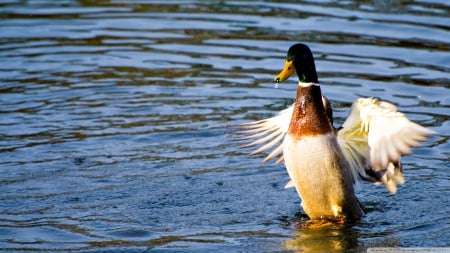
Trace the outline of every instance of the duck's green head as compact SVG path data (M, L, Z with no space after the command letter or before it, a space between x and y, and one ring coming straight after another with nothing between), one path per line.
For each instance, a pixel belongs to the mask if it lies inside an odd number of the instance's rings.
M307 83L318 83L318 79L315 67L314 59L311 51L307 45L299 43L290 47L287 53L287 56L283 70L274 78L274 82L278 83L287 80L295 71L297 74L300 82Z

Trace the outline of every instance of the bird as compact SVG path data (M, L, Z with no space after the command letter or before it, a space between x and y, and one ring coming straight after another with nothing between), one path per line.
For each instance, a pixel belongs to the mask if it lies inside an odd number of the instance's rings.
M277 163L284 162L290 180L284 188L294 187L301 200L301 206L310 220L329 220L343 222L360 219L365 213L361 204L355 193L354 186L356 182L365 181L383 185L392 194L396 193L398 184L404 184L403 170L400 156L411 154L411 148L419 145L435 132L409 120L392 103L371 97L357 99L352 105L348 116L340 127L334 127L331 103L322 93L317 74L313 55L309 47L301 42L289 47L283 69L273 80L277 85L296 73L298 77L298 84L295 101L290 107L281 111L274 117L238 125L238 140L251 142L241 146L245 148L260 146L249 155L258 154L273 149L262 161L267 161L279 156Z

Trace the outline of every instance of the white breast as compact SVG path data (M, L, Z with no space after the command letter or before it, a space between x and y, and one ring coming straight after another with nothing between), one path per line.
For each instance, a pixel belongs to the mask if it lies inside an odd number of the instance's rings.
M353 191L351 177L348 170L346 161L342 159L340 150L335 137L333 134L328 134L301 138L299 140L287 135L284 141L284 148L283 152L286 166L289 175L294 184L296 189L302 200L302 206L309 216L338 216L340 213L347 195L353 195Z
M295 139L290 135L286 135L284 142L283 152L286 166L289 174L293 180L313 180L315 178L329 174L328 170L333 161L336 157L337 153L337 144L335 136L331 134L322 135L307 137L303 137L299 140Z

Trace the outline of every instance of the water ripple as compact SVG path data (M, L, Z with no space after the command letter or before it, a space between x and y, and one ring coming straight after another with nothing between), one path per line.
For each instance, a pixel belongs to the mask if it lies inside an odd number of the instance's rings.
M12 1L0 4L0 163L0 247L6 251L76 251L140 250L201 252L222 251L311 251L322 249L362 251L371 246L389 246L402 247L449 245L448 184L450 81L449 4L438 0L402 1L304 1L300 3L264 1L44 1ZM293 103L294 82L273 89L272 78L282 66L286 49L295 41L305 41L313 50L323 89L335 108L336 122L342 123L352 102L360 96L372 96L391 101L411 119L440 133L415 151L414 155L403 159L407 181L396 196L388 196L380 187L362 187L357 191L368 213L361 222L350 227L310 231L296 228L295 224L305 219L295 192L282 189L288 178L283 166L260 162L260 157L250 157L230 139L228 126L268 117Z

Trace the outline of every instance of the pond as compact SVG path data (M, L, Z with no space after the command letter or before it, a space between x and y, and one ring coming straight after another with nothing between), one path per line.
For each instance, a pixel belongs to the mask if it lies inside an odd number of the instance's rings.
M450 247L450 2L436 0L395 1L385 0L361 1L200 1L50 0L30 1L8 0L0 2L0 247L3 251L75 252L331 252L364 252L371 247ZM432 137L403 160L406 183L399 188L397 195L391 195L382 187L364 183L357 185L357 194L367 214L356 224L315 229L300 228L298 224L307 219L295 190L283 188L288 179L284 164L262 163L264 155L248 156L250 149L241 149L227 127L273 116L293 102L296 86L295 77L275 88L271 80L282 68L287 49L296 42L307 43L314 53L322 90L333 104L337 126L343 122L353 101L359 97L376 97L393 103L410 119L439 133Z

